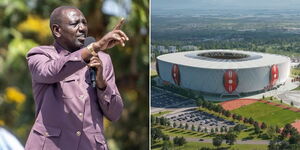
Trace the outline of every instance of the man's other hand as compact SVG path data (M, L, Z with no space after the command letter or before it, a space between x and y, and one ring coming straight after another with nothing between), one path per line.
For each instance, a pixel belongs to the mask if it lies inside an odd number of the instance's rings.
M103 66L102 62L98 56L92 56L90 60L90 63L87 65L91 68L96 68L96 84L98 88L103 89L106 87L106 83L104 78L103 77Z

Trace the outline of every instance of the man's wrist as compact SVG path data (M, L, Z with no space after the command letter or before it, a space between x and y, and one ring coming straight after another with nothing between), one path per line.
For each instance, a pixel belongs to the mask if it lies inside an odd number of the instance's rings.
M94 45L96 44L92 43L88 45L87 48L92 55L95 56L97 55L97 52L95 50L95 46Z
M102 50L101 49L100 47L102 46L98 45L100 44L95 42L93 45L93 48L96 53L97 53Z
M107 86L106 81L102 80L100 83L99 79L97 82L96 80L96 87L100 90L104 91L105 90Z

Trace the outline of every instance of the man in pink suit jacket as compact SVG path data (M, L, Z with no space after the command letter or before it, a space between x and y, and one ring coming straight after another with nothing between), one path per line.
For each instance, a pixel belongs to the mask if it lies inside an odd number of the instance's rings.
M27 150L104 150L108 149L103 134L103 115L112 121L116 121L121 115L123 107L123 103L115 83L115 77L113 67L110 56L102 51L113 47L118 44L124 45L128 38L120 29L122 22L119 23L114 29L99 40L84 48L84 42L87 35L87 22L81 11L74 7L66 6L62 6L55 9L50 16L50 26L55 41L52 46L41 46L33 48L28 52L27 57L29 67L32 77L32 81L33 91L36 109L36 119L28 138L25 148ZM96 88L92 87L89 70L90 66L96 68Z

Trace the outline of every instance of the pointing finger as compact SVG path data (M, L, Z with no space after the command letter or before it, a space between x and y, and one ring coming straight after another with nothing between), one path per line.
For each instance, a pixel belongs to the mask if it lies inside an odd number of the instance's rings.
M114 30L120 30L125 21L124 17L123 19L122 17L120 21L113 29Z

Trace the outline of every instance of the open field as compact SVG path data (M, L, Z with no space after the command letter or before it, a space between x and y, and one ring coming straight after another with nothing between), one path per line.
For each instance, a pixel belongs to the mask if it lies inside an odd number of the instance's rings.
M300 119L300 113L278 107L263 103L258 102L245 106L241 107L232 111L232 112L243 116L244 117L251 117L255 120L260 122L264 122L268 125L278 125L279 127L283 127L285 124L294 122L295 120Z

